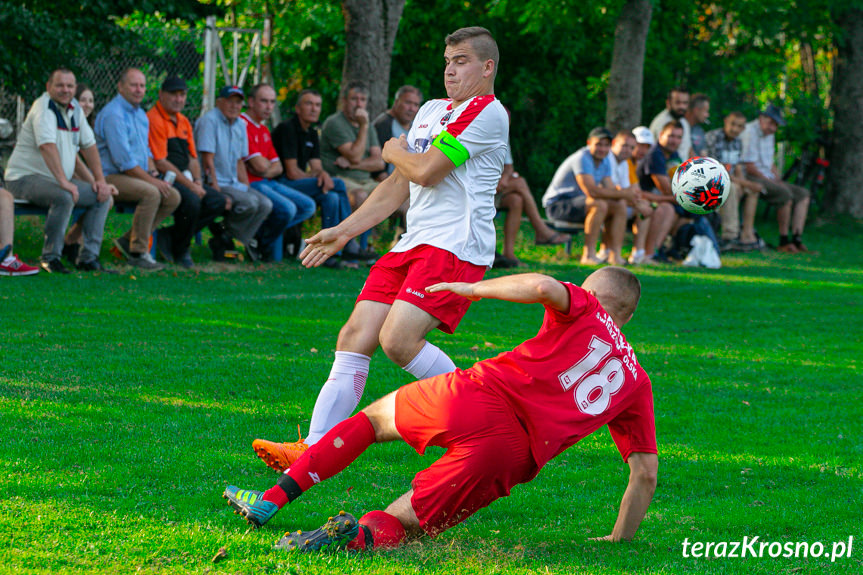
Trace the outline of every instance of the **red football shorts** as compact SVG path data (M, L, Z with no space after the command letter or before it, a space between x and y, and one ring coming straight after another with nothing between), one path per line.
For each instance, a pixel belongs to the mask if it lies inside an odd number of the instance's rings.
M471 304L470 300L449 292L426 293L424 288L440 282L476 282L483 278L486 267L464 262L448 251L427 245L421 245L404 252L389 252L375 263L356 301L369 300L391 305L396 299L413 304L442 322L437 328L451 335Z
M413 494L411 501L422 528L428 535L434 536L457 524L497 499L509 495L511 487L532 480L539 470L530 451L527 433L505 401L487 390L466 372L458 371L419 381L401 388L396 395L395 424L403 439L422 455L428 445L446 447L446 453L428 468L418 473L412 482Z

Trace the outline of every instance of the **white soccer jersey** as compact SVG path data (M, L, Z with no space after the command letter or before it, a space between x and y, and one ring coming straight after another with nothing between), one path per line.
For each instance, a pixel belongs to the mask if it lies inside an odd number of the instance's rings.
M403 252L423 244L449 251L461 260L478 265L489 265L493 263L495 250L494 199L497 185L502 173L508 140L509 118L502 104L492 95L474 97L453 110L450 100L432 100L423 105L416 117L407 138L409 150L415 153L423 153L428 150L435 138L444 130L466 149L469 155L467 160L456 168L435 186L424 187L410 182L410 207L407 213L407 232L391 251Z

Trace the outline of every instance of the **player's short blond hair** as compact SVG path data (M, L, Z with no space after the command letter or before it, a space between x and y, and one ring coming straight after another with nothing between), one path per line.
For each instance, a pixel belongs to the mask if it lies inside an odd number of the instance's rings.
M477 26L460 28L444 38L446 46L454 46L468 41L474 51L482 61L493 60L494 64L494 73L497 74L499 63L499 50L496 42L490 32L485 28Z

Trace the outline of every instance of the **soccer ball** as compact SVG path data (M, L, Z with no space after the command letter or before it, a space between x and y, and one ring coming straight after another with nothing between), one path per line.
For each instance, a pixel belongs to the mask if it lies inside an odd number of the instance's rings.
M731 183L728 172L722 164L713 158L705 157L693 157L682 163L675 172L671 180L673 194L679 205L689 212L696 214L706 214L714 211L723 205L730 193Z

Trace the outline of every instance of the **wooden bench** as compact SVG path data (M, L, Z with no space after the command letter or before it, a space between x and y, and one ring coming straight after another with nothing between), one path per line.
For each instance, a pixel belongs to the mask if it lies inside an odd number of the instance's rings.
M549 227L557 232L570 234L570 240L566 242L565 249L568 256L571 256L572 250L572 242L575 237L584 230L584 223L575 223L558 220L545 220L545 222Z

